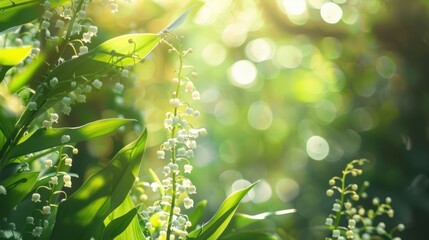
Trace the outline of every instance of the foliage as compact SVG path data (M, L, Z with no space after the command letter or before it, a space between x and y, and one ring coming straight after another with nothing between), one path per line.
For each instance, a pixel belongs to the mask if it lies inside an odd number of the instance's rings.
M362 205L352 204L359 201L362 198L367 198L366 190L369 185L369 181L365 181L360 187L355 183L346 183L347 177L356 177L364 173L360 167L366 163L366 159L355 160L347 164L346 168L342 172L342 177L336 176L329 180L330 187L326 193L328 197L334 196L335 192L339 193L340 197L335 199L332 210L334 212L327 218L325 223L331 231L331 236L325 239L370 239L374 238L381 239L390 239L399 240L399 237L394 237L395 230L404 231L404 224L399 224L389 231L386 228L386 224L380 219L385 215L390 218L394 218L394 211L391 206L392 199L389 197L386 198L385 203L381 203L378 197L373 198L372 203L375 209L366 208ZM341 224L347 223L347 227Z
M183 202L186 209L193 208L193 200L183 195L196 193L195 186L191 185L189 180L180 175L177 163L185 161L184 172L189 174L192 169L190 162L198 135L207 135L206 129L195 129L182 118L182 105L178 97L180 85L186 81L186 91L192 92L192 100L199 100L200 96L189 78L183 75L183 58L192 51L183 51L167 41L168 36L178 40L171 32L184 22L191 8L158 33L139 33L122 35L110 38L90 50L86 44L98 34L98 29L87 15L87 10L92 3L85 0L69 1L11 1L1 5L1 28L4 46L16 43L23 46L0 48L1 83L2 87L1 104L0 197L2 222L0 233L0 239L172 239L176 236L181 239L216 239L222 234L235 212L241 200L255 184L236 192L226 199L215 216L201 227L193 226L195 234L188 235L185 228L199 224L207 202L200 203L188 222L186 214L180 214L179 202ZM174 108L174 114L170 114L170 123L165 126L172 134L159 153L159 158L164 158L165 150L172 153L172 162L166 166L172 175L161 182L154 172L152 175L158 183L164 184L165 188L161 193L163 201L155 203L156 212L141 211L145 204L135 205L136 200L130 191L140 183L138 176L147 138L147 130L142 130L137 139L125 146L103 167L84 180L83 184L70 193L66 188L72 188L72 179L79 176L71 171L76 162L73 158L80 152L75 144L112 134L130 124L142 124L135 120L120 118L106 118L90 122L78 127L54 127L60 117L57 111L69 116L72 105L86 102L88 93L99 89L110 80L122 80L128 78L132 67L148 56L162 42L176 52L180 63L177 76L177 88L170 103ZM198 117L199 113L187 103L186 114ZM157 217L165 218L166 225L154 230L153 226L157 224ZM124 86L120 81L115 83L114 90L119 93L123 91ZM117 12L118 5L112 2L108 4L113 12ZM160 205L168 215L160 216ZM172 185L165 185L165 181L172 181ZM149 219L144 212L154 215ZM180 188L189 188L185 193ZM102 6L108 3L94 3Z

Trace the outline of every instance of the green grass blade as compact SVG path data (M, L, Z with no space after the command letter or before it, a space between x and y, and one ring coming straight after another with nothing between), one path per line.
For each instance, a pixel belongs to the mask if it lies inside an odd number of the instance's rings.
M228 225L231 220L243 197L255 186L257 182L256 182L245 188L235 192L228 196L222 204L216 213L206 224L190 233L187 238L189 240L214 240L219 238Z
M72 240L79 239L89 239L92 237L99 240L104 226L103 222L109 214L119 206L126 199L138 173L139 168L146 144L147 135L145 131L138 139L120 150L109 164L91 177L70 197L59 205L55 226L52 235L52 239Z
M9 155L10 158L19 156L57 146L64 144L60 141L64 135L69 135L70 139L69 143L73 143L87 140L112 133L122 126L136 120L128 119L104 119L102 120L95 121L79 127L51 128L41 128L23 137L18 144L18 145L12 148Z

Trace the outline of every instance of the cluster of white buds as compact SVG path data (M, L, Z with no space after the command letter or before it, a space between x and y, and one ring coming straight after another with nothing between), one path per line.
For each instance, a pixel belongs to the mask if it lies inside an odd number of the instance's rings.
M331 236L326 238L329 240L335 239L339 240L352 239L359 239L368 240L374 237L387 237L388 239L401 240L397 237L393 238L393 234L396 230L403 231L406 227L402 224L398 224L391 232L387 231L385 223L379 222L375 227L376 217L386 215L392 219L394 215L394 211L391 206L392 199L388 196L383 204L378 198L373 198L372 202L374 209L366 209L362 206L354 204L361 198L367 198L366 189L370 184L366 180L361 187L356 183L345 184L347 176L355 177L361 175L363 172L359 167L365 164L368 160L362 159L351 161L343 171L341 177L336 176L329 180L330 188L326 191L326 195L330 197L334 196L336 190L340 198L336 198L332 208L333 213L328 216L325 221L325 225L331 230ZM344 227L340 225L344 216L347 223Z
M183 57L187 54L179 51L168 43L167 44L172 48L170 52L175 52L179 57L179 66L176 77L172 80L176 86L171 98L168 101L173 110L171 112L167 112L164 121L164 127L169 133L169 137L166 141L162 143L160 148L156 154L159 160L167 161L162 171L163 175L160 179L160 183L156 182L152 183L147 183L146 186L151 187L153 191L159 191L163 196L151 206L142 212L143 218L147 222L146 227L152 235L152 239L165 239L169 240L176 239L184 239L188 233L186 230L192 225L186 214L182 212L182 207L186 210L194 207L194 202L190 195L197 193L196 187L187 176L193 171L192 161L195 156L195 151L197 147L196 141L198 137L207 135L206 129L202 128L195 128L191 122L200 116L200 112L193 107L192 102L200 99L200 93L197 91L193 82L197 75L196 73L183 74ZM161 223L156 225L150 222L153 216L157 216Z

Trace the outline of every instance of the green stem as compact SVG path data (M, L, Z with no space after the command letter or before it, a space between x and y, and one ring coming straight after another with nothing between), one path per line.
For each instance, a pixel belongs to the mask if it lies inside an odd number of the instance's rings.
M167 232L166 240L170 240L171 229L172 225L172 221L174 213L174 209L176 205L176 194L177 196L176 187L177 184L176 179L176 173L172 171L172 199L171 206L169 214ZM167 42L166 43L178 54L179 58L179 66L177 75L178 79L178 81L175 93L173 95L174 98L178 98L181 82L181 76L183 64L183 60L182 55L176 48ZM172 163L175 164L177 159L176 156L176 147L177 146L173 145L172 152ZM171 133L171 138L174 138L176 134L176 127L174 124ZM175 107L173 116L177 118L177 113L178 109L179 108Z
M341 181L341 195L339 205L340 203L340 211L337 212L335 217L334 230L338 229L339 223L341 218L343 206L344 205L345 191L345 182L348 169L348 166L344 172L343 170L343 175Z
M29 126L34 117L34 113L28 113L28 107L21 116L21 117L16 124L13 133L8 137L9 141L7 140L0 151L0 173L4 167L9 163L8 158L9 153L12 148L18 143ZM53 55L47 59L49 63L42 65L48 68L42 70L44 70L42 75L49 71L50 67L55 66L55 64L62 55L69 41L68 39L71 35L72 28L75 21L77 13L80 11L85 1L86 0L81 0L78 5L70 22L65 39L60 45L59 50L61 51L55 52L55 50ZM39 74L35 74L36 78Z

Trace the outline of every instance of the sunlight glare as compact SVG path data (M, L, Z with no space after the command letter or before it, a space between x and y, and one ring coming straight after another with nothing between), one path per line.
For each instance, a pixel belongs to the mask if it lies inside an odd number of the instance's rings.
M249 87L255 82L257 75L257 70L255 65L251 62L247 60L241 60L236 62L229 68L228 75L230 80L233 85L245 88Z
M295 180L288 178L283 178L278 181L276 185L276 193L279 199L285 202L289 202L295 198L299 195L300 189L299 185Z
M292 15L298 15L302 14L306 11L307 7L306 1L304 0L282 0L281 5L284 10L287 14Z
M330 24L334 24L338 23L341 19L343 14L343 12L340 6L336 4L331 2L327 2L321 7L320 12L322 18L325 22Z
M306 146L306 150L309 157L315 160L319 161L324 159L328 156L329 152L329 146L326 140L323 138L319 136L313 136L308 139Z

